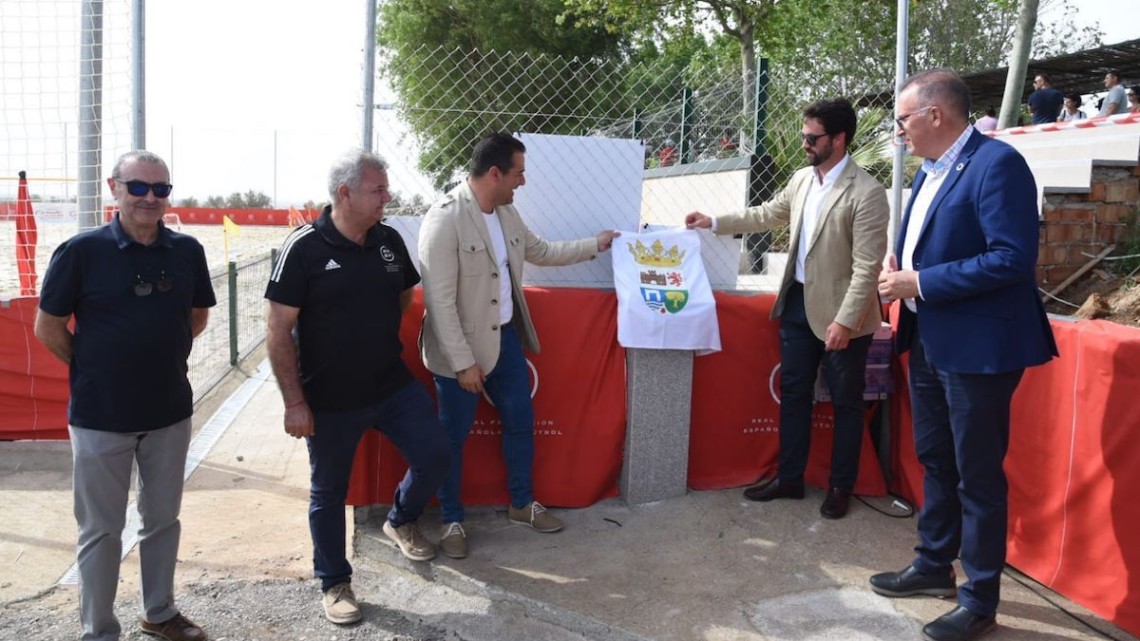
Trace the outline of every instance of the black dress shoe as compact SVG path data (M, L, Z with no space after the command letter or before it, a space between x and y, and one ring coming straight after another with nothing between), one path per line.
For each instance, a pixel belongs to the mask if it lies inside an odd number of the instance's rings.
M823 518L830 519L838 519L842 518L847 514L849 506L849 501L852 493L850 490L834 487L829 489L820 509L820 513Z
M997 627L995 616L981 616L963 607L959 606L953 610L943 615L923 627L923 638L929 641L972 641L993 630Z
M870 583L874 592L887 597L904 597L922 595L946 598L954 596L956 592L955 574L952 567L948 572L937 574L922 574L911 565L899 572L890 572L873 575L870 579Z
M782 483L777 480L766 485L747 488L744 492L744 497L751 501L765 502L777 499L804 499L804 488L803 484L796 484Z

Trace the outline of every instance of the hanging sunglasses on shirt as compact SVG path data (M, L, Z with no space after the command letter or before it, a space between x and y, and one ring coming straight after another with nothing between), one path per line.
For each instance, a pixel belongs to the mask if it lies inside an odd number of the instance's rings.
M164 269L158 280L153 282L143 280L141 275L136 275L137 281L133 288L135 295L139 297L143 297L148 296L156 290L161 293L169 292L172 288L173 284L172 279L166 275Z

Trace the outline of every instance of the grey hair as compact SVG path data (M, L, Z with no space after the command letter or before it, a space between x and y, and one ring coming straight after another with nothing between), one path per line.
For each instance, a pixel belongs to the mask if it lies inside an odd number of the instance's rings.
M363 171L367 167L386 173L389 165L380 155L357 149L344 154L334 162L329 172L328 187L331 203L335 204L339 202L338 188L342 185L347 185L352 191L359 188Z
M912 76L905 81L899 92L900 95L909 88L915 88L921 101L925 104L938 106L945 112L966 122L971 108L971 96L968 86L954 70L946 68L937 68L924 71Z
M124 165L133 162L149 163L161 165L166 171L169 176L169 168L163 159L156 154L152 152L144 150L134 150L123 154L117 160L112 170L112 178L118 180L122 178L121 170Z

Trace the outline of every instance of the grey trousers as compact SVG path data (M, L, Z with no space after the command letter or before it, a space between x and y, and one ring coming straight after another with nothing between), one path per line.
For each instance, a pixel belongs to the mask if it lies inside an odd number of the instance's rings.
M180 537L180 512L185 464L191 435L191 418L154 431L121 433L69 427L73 456L74 513L78 524L77 562L79 578L82 641L118 641L122 628L113 611L118 581L132 464L138 462L137 503L142 525L138 535L143 617L150 622L163 622L178 614L173 597L173 580Z

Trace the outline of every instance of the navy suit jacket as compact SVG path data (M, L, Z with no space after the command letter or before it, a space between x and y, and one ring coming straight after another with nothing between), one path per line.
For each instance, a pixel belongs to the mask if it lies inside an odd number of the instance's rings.
M921 329L919 335L928 361L939 370L962 374L991 374L1008 372L1044 363L1057 354L1056 344L1037 289L1036 276L1039 234L1036 183L1023 157L1009 145L976 132L970 136L930 206L913 254L913 268L919 272L922 298L916 300L917 318L903 305L896 342L901 353L911 346L917 321ZM920 171L914 182L911 198L898 232L896 255L901 258L914 200L927 175Z

